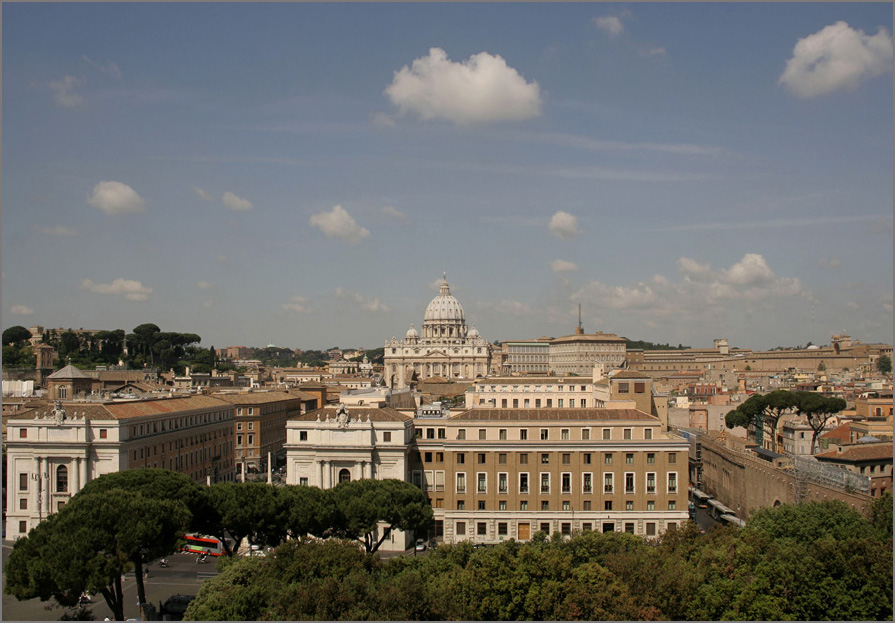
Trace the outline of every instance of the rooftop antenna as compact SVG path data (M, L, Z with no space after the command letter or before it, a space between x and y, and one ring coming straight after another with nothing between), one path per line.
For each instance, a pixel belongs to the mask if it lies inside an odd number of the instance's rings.
M581 311L581 304L579 301L578 306L578 311L579 319L578 326L576 330L576 334L581 335L583 335L583 329Z

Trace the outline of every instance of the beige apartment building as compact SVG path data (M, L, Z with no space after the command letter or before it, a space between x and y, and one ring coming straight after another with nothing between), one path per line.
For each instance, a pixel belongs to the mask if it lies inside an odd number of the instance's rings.
M293 418L288 422L287 483L328 487L353 478L400 478L419 486L430 500L435 514L435 535L447 542L470 541L492 543L507 539L528 540L537 532L569 534L576 531L624 531L652 538L687 520L687 441L665 430L660 419L633 408L621 409L471 409L452 417L410 418L390 409L329 407Z
M28 410L7 419L7 538L16 539L24 535L45 517L55 512L89 481L104 474L138 468L164 468L182 473L198 482L209 483L234 479L233 440L233 405L221 399L208 396L113 402L58 402L54 405Z

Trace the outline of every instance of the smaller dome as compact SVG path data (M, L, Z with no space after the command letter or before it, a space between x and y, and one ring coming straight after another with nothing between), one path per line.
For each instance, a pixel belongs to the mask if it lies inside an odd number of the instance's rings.
M419 334L417 330L415 329L413 324L411 324L410 328L407 332L405 336L408 339L415 338L419 338Z

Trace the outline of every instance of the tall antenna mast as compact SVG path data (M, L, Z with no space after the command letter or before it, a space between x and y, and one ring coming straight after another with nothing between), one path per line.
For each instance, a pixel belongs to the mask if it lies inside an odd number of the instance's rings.
M581 304L579 301L578 306L578 311L579 319L578 326L576 330L576 334L581 335L583 335L583 330L581 310Z

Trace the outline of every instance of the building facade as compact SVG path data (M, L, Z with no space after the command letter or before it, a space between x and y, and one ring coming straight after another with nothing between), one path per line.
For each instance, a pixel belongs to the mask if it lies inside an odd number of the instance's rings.
M559 375L569 375L590 376L595 365L599 365L608 370L624 366L626 359L626 340L614 334L608 334L600 332L593 334L585 334L579 325L575 334L554 339L549 344L548 366L551 373Z
M181 398L95 403L57 401L52 410L42 409L31 410L7 419L7 538L16 539L23 536L46 516L56 511L89 481L104 474L139 468L163 468L182 473L196 481L206 483L234 480L233 404L206 395Z
M434 377L449 379L474 379L488 375L491 361L491 347L474 326L469 330L462 305L451 293L445 275L439 293L427 306L420 332L412 324L402 341L394 337L385 343L384 358L384 379L390 388L404 388L415 382Z

